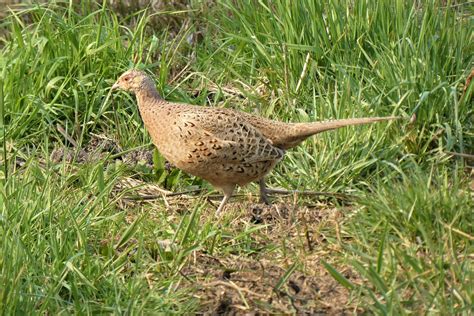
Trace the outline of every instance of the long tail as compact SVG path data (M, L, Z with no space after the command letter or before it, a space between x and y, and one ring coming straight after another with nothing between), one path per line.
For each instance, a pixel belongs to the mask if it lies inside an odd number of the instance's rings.
M311 136L322 132L336 129L347 126L367 124L377 122L398 119L402 117L391 116L389 117L356 118L329 121L305 123L294 123L287 127L287 131L279 135L280 136L273 140L273 144L278 147L285 149L289 149L296 146L305 139Z

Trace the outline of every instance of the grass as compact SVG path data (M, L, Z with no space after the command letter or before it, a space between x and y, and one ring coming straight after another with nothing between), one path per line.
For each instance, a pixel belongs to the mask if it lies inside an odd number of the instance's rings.
M179 2L164 7L135 10L115 4L62 2L12 7L0 24L0 108L2 144L0 193L0 309L3 314L175 313L249 311L296 313L471 314L474 303L472 161L446 152L474 153L472 86L464 86L473 66L472 7L457 1L332 1L324 4L311 1L244 1L191 1L188 7ZM166 100L233 108L284 121L307 121L351 117L392 115L417 116L416 123L396 122L348 128L315 136L288 154L269 177L271 186L293 189L326 191L352 194L352 202L298 196L275 198L276 207L262 210L255 206L257 188L253 185L243 188L222 219L216 220L205 193L192 198L183 197L145 201L129 199L139 194L156 192L158 186L177 192L196 188L211 189L207 183L176 170L167 171L163 158L155 150L151 164L130 154L154 151L139 115L132 95L110 93L110 87L121 72L133 66L149 70ZM133 179L136 187L127 188L124 181Z

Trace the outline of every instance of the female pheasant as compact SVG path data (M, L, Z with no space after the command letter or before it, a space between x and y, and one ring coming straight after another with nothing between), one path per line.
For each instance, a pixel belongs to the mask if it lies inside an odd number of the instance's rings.
M346 119L322 122L300 123L284 123L229 109L215 108L168 102L160 97L152 79L143 71L132 69L122 74L112 88L131 92L136 95L139 111L153 142L164 157L181 170L204 179L223 191L224 197L215 213L219 215L237 185L241 186L259 180L261 200L268 203L264 177L283 158L285 151L296 146L305 139L318 133L346 126L364 124L394 119L398 117L379 117Z

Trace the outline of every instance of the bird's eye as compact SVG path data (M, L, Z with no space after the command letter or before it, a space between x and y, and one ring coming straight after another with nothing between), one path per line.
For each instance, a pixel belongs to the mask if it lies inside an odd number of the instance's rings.
M124 81L128 82L126 81L129 81L129 77L126 77L125 76Z

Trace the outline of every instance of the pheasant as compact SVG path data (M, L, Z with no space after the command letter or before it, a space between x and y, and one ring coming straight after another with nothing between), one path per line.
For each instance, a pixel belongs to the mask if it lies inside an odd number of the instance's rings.
M293 148L309 137L318 133L343 127L396 119L392 116L386 117L358 118L306 123L285 123L264 118L231 109L197 106L181 103L172 103L165 100L160 96L151 78L143 71L133 69L123 73L112 87L112 90L119 89L135 93L140 114L153 142L164 157L175 166L188 173L202 178L223 191L224 196L215 214L221 213L237 185L243 186L253 181L259 181L261 201L268 203L267 191L264 178L284 156L286 150Z

